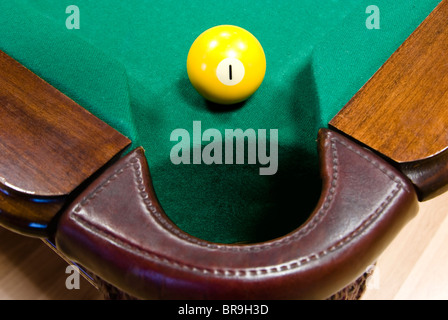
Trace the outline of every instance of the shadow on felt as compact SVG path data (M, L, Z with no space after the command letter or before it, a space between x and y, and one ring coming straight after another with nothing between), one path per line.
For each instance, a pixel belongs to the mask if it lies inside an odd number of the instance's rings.
M278 172L271 176L259 176L260 164L254 165L243 164L239 165L173 165L169 159L164 163L156 164L152 171L157 172L154 178L154 185L161 204L170 219L182 230L192 235L205 240L222 243L255 243L270 240L284 235L298 228L308 219L319 199L321 191L321 185L316 140L318 130L321 126L318 94L315 85L311 59L292 77L292 84L282 91L274 93L276 101L287 102L283 107L295 125L294 131L297 137L293 144L281 144L281 128L279 128L279 145ZM177 88L188 104L202 112L228 112L243 107L245 103L239 104L233 109L223 111L216 105L205 101L194 89L186 77L179 80Z

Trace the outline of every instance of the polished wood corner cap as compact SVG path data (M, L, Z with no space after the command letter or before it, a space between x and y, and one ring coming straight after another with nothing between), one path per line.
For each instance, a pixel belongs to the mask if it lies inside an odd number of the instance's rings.
M1 113L0 136L0 190L36 198L66 196L93 174L126 148L130 144L130 140L88 112L76 103L0 50L0 101Z
M438 6L429 16L376 73L331 121L330 126L350 136L397 163L407 163L427 159L444 152L448 147L448 1L444 0Z

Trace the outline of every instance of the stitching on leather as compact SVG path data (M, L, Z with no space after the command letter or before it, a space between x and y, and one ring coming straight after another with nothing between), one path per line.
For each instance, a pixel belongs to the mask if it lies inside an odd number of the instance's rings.
M134 158L122 168L118 169L102 184L80 202L70 213L70 217L86 228L117 244L135 254L172 266L198 273L229 277L238 276L255 276L265 274L272 274L292 270L319 259L342 247L362 232L371 222L375 220L394 198L403 186L401 182L389 170L367 155L361 153L336 137L332 137L331 141L333 168L330 193L323 205L323 209L317 212L310 223L296 232L279 240L259 245L243 246L221 245L205 242L181 233L172 226L165 223L161 225L172 233L174 229L177 235L187 236L186 240L194 240L194 244L203 245L220 250L230 249L240 251L259 251L281 245L286 245L302 237L314 228L323 218L328 210L330 202L334 199L333 195L337 186L338 170L337 148L335 142L339 143L363 158L386 175L392 181L396 183L395 187L381 204L353 231L345 237L323 250L279 265L274 266L257 268L235 269L200 268L188 265L139 248L135 245L117 237L106 230L102 229L80 216L76 215L82 207L95 198L97 194L106 189L112 180L129 168L134 169L137 185L142 199L146 200L145 205L150 214L157 216L157 222L162 223L161 215L152 204L145 189L138 159Z
M221 251L246 252L258 252L281 246L290 244L291 242L296 241L306 235L315 228L326 215L332 201L337 183L338 174L337 176L338 166L336 147L332 144L333 153L333 173L332 186L330 189L330 194L327 198L322 207L311 219L309 223L303 227L289 235L285 236L280 239L258 244L246 245L231 245L211 243L191 236L182 232L177 228L168 223L161 215L159 212L153 212L149 210L157 219L157 222L163 227L170 232L181 238L194 244Z
M109 176L109 178L101 184L90 193L82 199L80 203L74 207L73 212L79 212L83 206L87 205L88 203L94 199L100 193L108 187L113 180L114 180L121 174L129 167L131 166L131 163L129 163L121 167L116 170L115 170L113 174Z
M375 160L360 152L336 137L330 139L331 142L333 167L332 178L330 182L329 194L319 211L313 216L308 224L294 232L277 240L270 241L266 243L257 244L253 244L249 246L229 245L224 245L208 242L191 236L182 232L177 228L168 223L159 212L148 209L157 219L158 223L167 230L179 237L194 244L222 251L245 252L260 252L275 247L287 245L304 237L318 225L326 215L334 198L334 194L337 187L338 179L338 164L337 148L335 142L337 142L366 160L386 175L391 181L395 182L398 189L403 187L401 181L397 180L394 174L381 165ZM385 202L389 203L391 199L387 197ZM383 207L383 202L380 206Z
M134 169L135 179L140 196L143 200L146 208L159 224L168 231L183 239L191 243L209 248L223 251L244 252L260 252L275 247L286 245L301 238L306 235L316 227L319 223L325 217L329 207L334 198L333 195L336 189L338 176L337 173L338 167L336 146L332 143L333 155L333 175L331 183L330 194L327 198L322 207L312 218L310 222L302 228L288 236L263 244L254 244L249 246L223 245L207 242L184 233L166 221L160 212L156 210L148 196L142 177L140 166L136 158L132 158L129 163L118 169L103 183L91 193L84 198L72 211L79 212L83 206L87 204L92 200L103 190L110 184L111 180L115 180L117 176L124 172L125 169L130 168ZM81 217L76 216L94 227L99 231L100 229Z

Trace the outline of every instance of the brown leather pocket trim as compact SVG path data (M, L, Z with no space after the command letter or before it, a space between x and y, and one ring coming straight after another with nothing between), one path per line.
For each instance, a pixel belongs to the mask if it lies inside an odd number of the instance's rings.
M135 296L143 298L222 298L261 299L326 298L357 278L372 263L400 229L416 213L417 203L415 193L409 182L391 166L368 150L362 148L340 135L328 130L320 130L319 142L323 188L320 200L307 222L289 234L277 239L261 243L248 245L229 245L213 243L194 238L180 230L167 218L158 202L152 186L146 160L142 149L137 149L111 168L85 191L62 216L56 238L58 247L67 255L107 281ZM300 210L300 204L290 210Z

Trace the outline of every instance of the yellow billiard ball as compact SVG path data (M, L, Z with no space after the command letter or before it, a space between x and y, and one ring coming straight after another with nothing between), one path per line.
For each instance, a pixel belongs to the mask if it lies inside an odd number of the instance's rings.
M190 81L195 89L207 100L220 104L233 104L244 101L252 95L260 86L264 78L266 70L266 58L262 47L258 40L248 31L240 27L229 25L221 25L209 29L203 32L194 42L189 51L187 59L187 71Z

